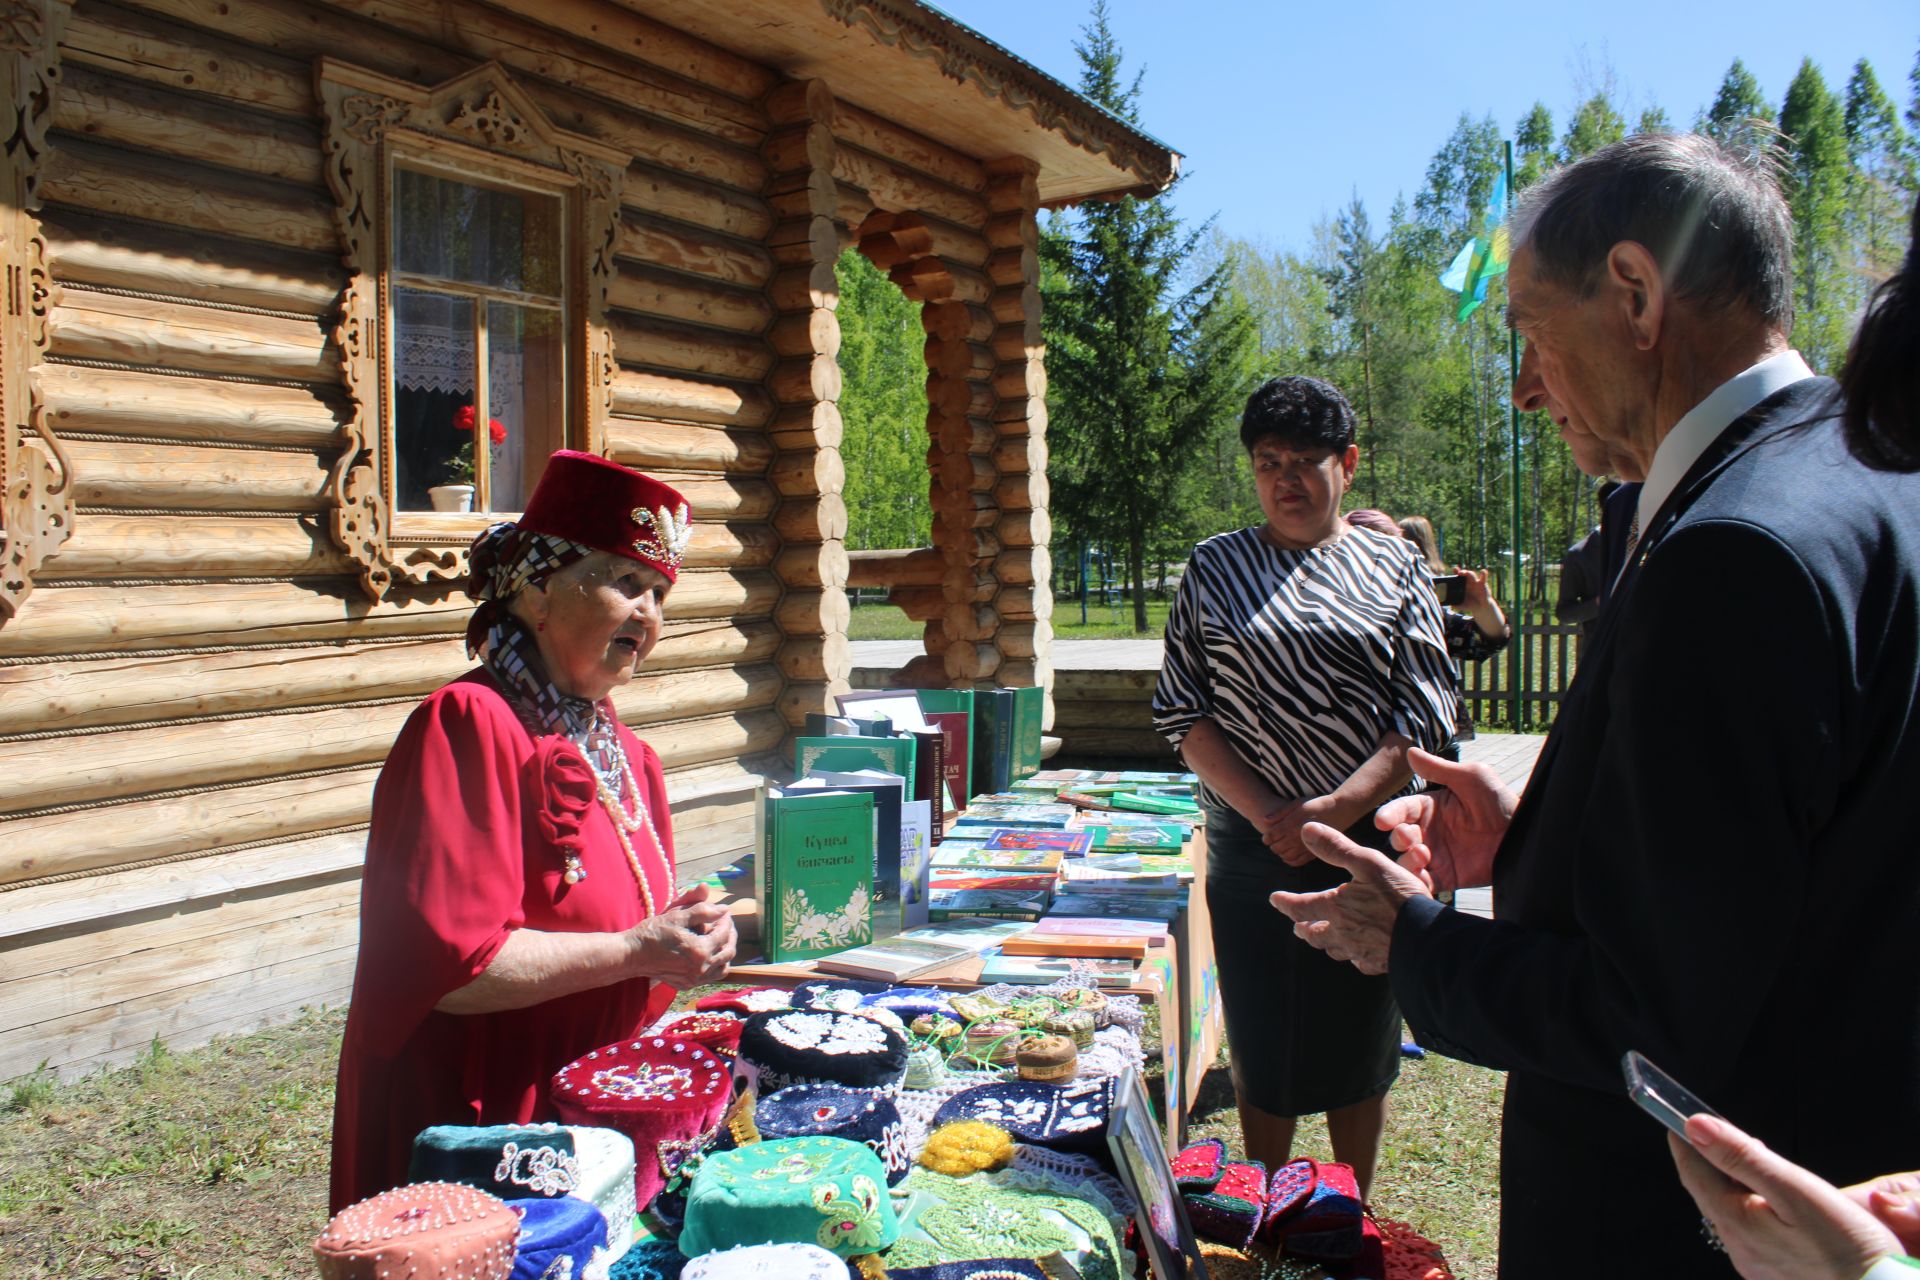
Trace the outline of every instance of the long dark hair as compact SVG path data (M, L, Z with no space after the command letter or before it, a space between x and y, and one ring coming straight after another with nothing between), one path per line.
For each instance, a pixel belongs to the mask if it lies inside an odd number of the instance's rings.
M1920 470L1920 202L1915 202L1910 243L1900 269L1878 287L1859 326L1839 377L1845 403L1844 426L1849 449L1863 462L1877 469L1906 472Z

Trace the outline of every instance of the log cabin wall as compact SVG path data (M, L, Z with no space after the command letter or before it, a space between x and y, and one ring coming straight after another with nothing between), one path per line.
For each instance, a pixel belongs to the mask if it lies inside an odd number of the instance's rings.
M973 159L836 97L619 8L513 0L248 0L77 0L65 16L38 188L48 278L44 356L29 374L36 411L71 456L72 536L45 558L0 644L0 1080L45 1064L68 1074L132 1056L157 1037L184 1046L347 998L357 935L358 873L372 788L385 752L417 699L469 667L460 638L470 609L456 578L394 585L375 600L329 531L330 481L346 452L352 408L336 338L345 281L314 75L323 56L428 88L495 60L552 123L628 153L606 312L615 362L601 448L684 489L697 524L662 642L616 705L666 762L683 874L728 858L751 843L756 769L775 768L792 730L848 678L834 256L856 238L924 305L936 550L913 552L892 575L928 628L919 684L1048 683L1049 606L1033 166Z

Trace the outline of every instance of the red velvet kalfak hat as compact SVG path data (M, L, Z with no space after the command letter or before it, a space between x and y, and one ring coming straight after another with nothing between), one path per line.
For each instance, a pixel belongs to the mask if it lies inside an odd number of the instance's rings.
M668 485L598 455L570 450L554 451L522 515L516 523L520 529L562 537L581 544L649 564L674 582L690 538L689 508L684 496Z

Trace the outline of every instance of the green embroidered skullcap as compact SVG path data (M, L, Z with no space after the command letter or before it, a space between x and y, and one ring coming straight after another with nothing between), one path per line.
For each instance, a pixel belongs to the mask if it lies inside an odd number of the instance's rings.
M679 1246L689 1258L735 1246L765 1243L813 1243L844 1257L878 1251L892 1245L900 1233L880 1158L866 1145L835 1137L811 1136L760 1142L710 1156L694 1176Z

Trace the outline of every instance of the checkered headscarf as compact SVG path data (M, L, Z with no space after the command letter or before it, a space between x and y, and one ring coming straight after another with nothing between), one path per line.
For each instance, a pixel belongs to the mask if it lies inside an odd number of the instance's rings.
M563 694L551 681L530 630L506 608L513 595L592 553L591 548L563 537L530 531L508 521L489 526L472 543L467 595L480 602L466 630L468 656L476 656L507 692L531 732L578 734L590 727L597 711L592 703Z

